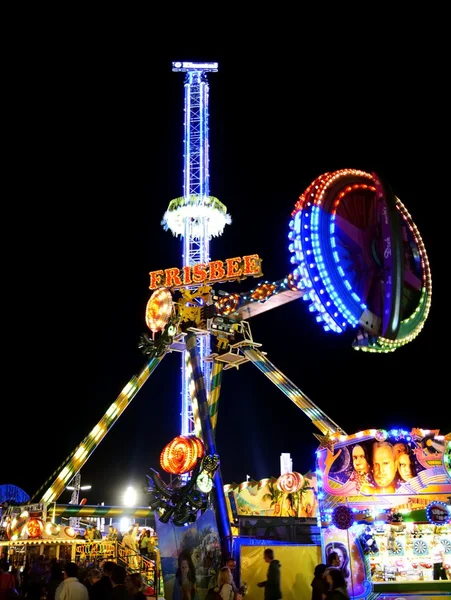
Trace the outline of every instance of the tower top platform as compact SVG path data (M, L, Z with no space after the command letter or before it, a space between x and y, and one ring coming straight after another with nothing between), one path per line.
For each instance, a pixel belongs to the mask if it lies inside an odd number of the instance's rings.
M179 61L174 61L176 62L172 62L172 71L175 72L201 71L216 72L218 71L218 62L203 62L205 63L197 62L191 62L187 61L183 62Z

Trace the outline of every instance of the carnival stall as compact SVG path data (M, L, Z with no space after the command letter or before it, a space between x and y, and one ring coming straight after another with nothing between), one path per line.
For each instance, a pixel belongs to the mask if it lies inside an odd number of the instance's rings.
M337 552L352 598L377 598L381 600L397 595L433 598L451 595L450 571L451 563L451 435L439 435L439 430L414 429L409 432L402 429L382 430L370 429L349 436L339 435L322 436L320 448L317 453L317 470L323 559L326 564L331 551Z
M54 522L54 515L47 510L47 505L40 503L11 506L2 517L2 522L0 530L0 545L6 549L9 560L17 566L23 566L27 560L31 562L41 554L50 559L73 560L75 556L77 540L77 532L70 526L65 526Z

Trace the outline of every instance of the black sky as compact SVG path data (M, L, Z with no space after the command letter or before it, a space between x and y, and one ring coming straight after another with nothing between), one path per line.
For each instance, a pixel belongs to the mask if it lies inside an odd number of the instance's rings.
M212 259L259 253L266 279L277 280L289 273L288 224L295 201L312 180L322 173L348 167L377 172L385 177L412 215L426 244L432 269L433 299L429 319L417 340L392 354L379 356L354 352L349 340L326 333L314 322L302 300L269 312L251 321L252 333L272 362L349 434L366 427L423 427L451 431L451 418L443 403L446 379L438 346L444 275L438 267L440 186L434 164L441 120L436 74L427 62L397 46L390 55L364 54L358 46L340 51L332 42L327 53L305 55L295 43L291 52L260 49L259 54L180 50L137 52L126 45L111 53L100 44L74 53L61 49L39 58L29 55L22 71L11 76L6 117L6 159L4 163L3 277L4 281L3 380L0 483L14 483L32 495L97 422L127 382L146 363L137 346L144 327L144 309L149 296L148 271L181 265L181 243L159 225L169 201L182 194L183 75L171 72L171 60L219 60L220 72L210 75L211 193L225 203L234 222L211 245ZM305 415L251 364L224 373L217 437L225 483L279 475L279 454L290 451L295 469L304 473L314 467L315 429ZM118 505L126 485L141 486L149 467L158 468L162 447L179 433L180 387L180 354L168 355L81 471L83 482L94 485L87 501ZM244 290L255 283L247 279Z

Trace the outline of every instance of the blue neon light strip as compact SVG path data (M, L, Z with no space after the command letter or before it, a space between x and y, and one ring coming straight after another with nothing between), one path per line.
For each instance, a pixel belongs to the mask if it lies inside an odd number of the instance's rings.
M320 207L308 203L294 215L294 219L290 222L289 249L293 254L291 258L292 264L297 265L293 272L293 277L299 288L305 291L303 299L312 302L308 309L312 312L318 311L316 320L321 323L326 331L332 330L339 333L345 330L347 326L356 327L363 311L366 307L354 291L341 264L337 244L335 230L335 217Z

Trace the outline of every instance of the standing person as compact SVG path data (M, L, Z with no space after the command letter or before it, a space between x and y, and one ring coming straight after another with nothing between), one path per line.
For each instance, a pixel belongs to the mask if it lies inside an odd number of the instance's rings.
M145 585L143 581L141 573L133 573L128 575L125 581L126 586L128 590L129 596L134 600L146 600L146 597L144 593Z
M30 565L29 560L27 557L22 572L22 582L21 595L23 598L27 596L28 595L29 581ZM61 576L62 578L62 573Z
M8 565L3 562L0 562L0 600L4 600L8 597L9 590L15 590L15 580L13 575L7 571Z
M144 530L139 542L140 546L140 552L142 556L148 557L149 553L149 545L151 540L150 535L150 530Z
M64 581L57 587L55 594L55 600L89 600L88 590L84 584L79 581L78 577L78 566L72 562L66 564L64 571Z
M226 559L225 566L229 568L232 576L232 580L231 584L233 588L234 594L240 593L239 592L236 577L236 561L234 557L230 556Z
M447 579L446 571L444 567L445 557L445 549L443 544L442 544L438 535L434 535L431 543L432 549L431 554L431 558L433 566L433 580Z
M329 586L329 590L326 596L326 600L350 600L349 594L347 590L347 584L342 571L336 568L326 569L325 575L326 577L326 581Z
M29 572L29 579L27 596L28 600L40 600L42 595L44 586L46 582L48 572L48 566L44 555L42 553L33 564Z
M94 585L99 582L102 576L101 571L96 568L92 568L88 570L86 577L83 579L83 583L86 587L88 591L89 600L93 600L96 598L94 589Z
M102 568L103 573L101 578L93 586L93 594L96 600L111 600L113 587L111 576L114 568L117 564L112 561L105 561Z
M112 600L129 600L129 591L125 583L127 575L126 569L122 566L116 564L113 569L111 576L113 586L112 595Z
M329 588L325 578L325 572L327 568L326 564L321 563L316 566L314 570L314 577L311 583L312 593L311 600L323 600L323 596L325 596Z
M132 534L134 538L137 549L139 546L139 541L140 535L139 528L139 524L140 523L136 522L135 523L133 526L133 532Z
M58 562L54 562L51 566L50 571L50 577L47 583L46 588L46 600L54 600L55 596L56 590L63 581L63 571L61 566Z
M138 548L137 546L133 528L130 528L128 532L124 536L122 542L126 549L126 555L128 566L132 569L137 569L137 562L136 555Z
M218 583L219 593L222 600L234 600L235 595L233 585L232 586L233 579L232 574L229 567L225 566L220 569L218 576Z
M268 548L264 550L264 559L269 565L266 581L260 582L256 585L259 587L265 587L264 600L282 600L281 585L280 562L274 558L274 551Z

